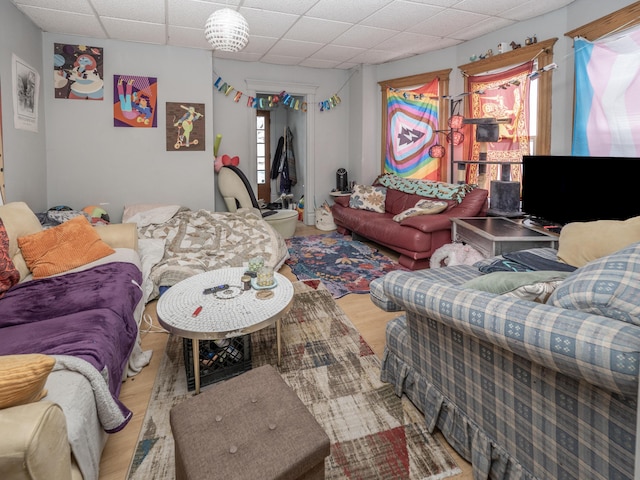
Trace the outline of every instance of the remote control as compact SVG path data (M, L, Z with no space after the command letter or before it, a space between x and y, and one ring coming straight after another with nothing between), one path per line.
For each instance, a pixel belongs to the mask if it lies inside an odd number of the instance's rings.
M228 289L230 285L226 284L221 284L223 285L220 285L203 290L203 294L212 294L218 291L222 291Z

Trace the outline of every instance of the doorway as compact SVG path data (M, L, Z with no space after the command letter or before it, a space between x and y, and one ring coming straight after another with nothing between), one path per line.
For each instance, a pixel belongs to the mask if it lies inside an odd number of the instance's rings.
M271 137L270 126L271 122L269 110L258 110L256 116L256 153L257 165L256 163L258 201L262 200L266 203L270 203L272 198L271 191L270 173L271 169L271 144L270 137Z
M270 115L270 160L272 160L280 136L284 135L284 127L289 126L293 134L293 146L296 159L297 173L297 185L293 187L294 200L298 202L304 195L305 206L303 218L305 225L315 225L315 219L314 200L315 190L314 178L315 174L315 108L315 93L318 87L314 85L298 84L290 82L284 83L252 79L246 79L248 94L256 98L260 96L279 96L286 93L301 100L308 108L296 110L287 106L283 105L276 109L269 109ZM274 184L275 180L271 180L271 198L275 200L280 196L279 189L279 182ZM292 113L280 129L274 115L286 114ZM257 120L250 123L252 127L250 138L257 138ZM252 156L256 161L257 167L257 146L256 142L251 142Z

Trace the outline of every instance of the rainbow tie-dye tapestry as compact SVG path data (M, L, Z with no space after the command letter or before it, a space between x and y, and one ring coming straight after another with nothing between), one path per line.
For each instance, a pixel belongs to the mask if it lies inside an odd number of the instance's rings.
M635 157L640 156L640 103L637 99L640 94L640 28L637 27L593 42L577 37L574 43L576 92L572 154L576 156L604 156Z
M429 155L429 148L438 142L438 92L439 82L437 78L430 83L413 90L401 90L389 88L387 92L387 131L385 164L384 173L392 173L404 177L434 180L439 180L439 172L440 160Z

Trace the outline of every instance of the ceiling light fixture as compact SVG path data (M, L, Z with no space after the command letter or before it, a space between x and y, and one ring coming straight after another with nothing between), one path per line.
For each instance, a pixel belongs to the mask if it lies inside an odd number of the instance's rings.
M245 18L238 12L228 8L223 8L212 13L209 17L205 25L205 36L208 42L213 46L214 50L220 50L230 52L237 52L243 49L247 45L249 37L249 27Z

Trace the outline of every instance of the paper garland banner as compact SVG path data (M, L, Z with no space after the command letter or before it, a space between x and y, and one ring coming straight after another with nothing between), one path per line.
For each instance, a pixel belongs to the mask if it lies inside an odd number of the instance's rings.
M241 91L237 90L231 85L227 84L219 75L214 84L214 88L228 97L235 91L233 95L233 101L239 103L243 96L247 98L246 106L250 108L259 109L273 108L279 105L283 105L291 109L306 112L308 107L307 102L302 102L298 99L284 91L277 95L270 95L266 97L256 98L245 94ZM328 111L340 104L342 99L335 93L331 98L318 102L319 111Z

